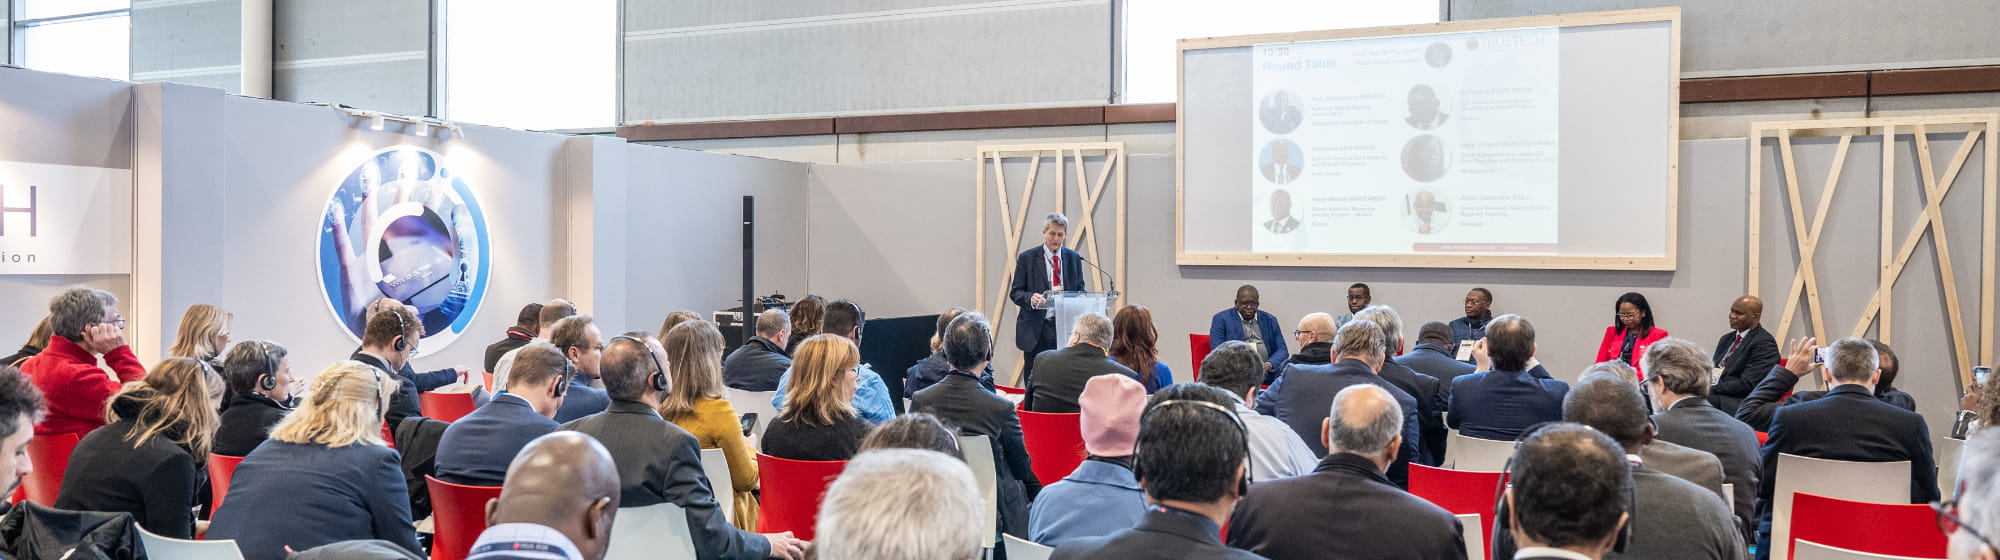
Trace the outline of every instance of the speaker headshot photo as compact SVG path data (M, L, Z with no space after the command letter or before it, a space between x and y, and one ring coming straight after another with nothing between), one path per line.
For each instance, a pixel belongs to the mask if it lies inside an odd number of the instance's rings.
M1405 96L1408 107L1408 115L1404 121L1418 130L1431 130L1444 124L1450 115L1443 110L1444 102L1432 86L1425 84L1418 84L1410 89Z
M1453 53L1449 45L1443 42L1435 42L1427 47L1424 54L1425 62L1430 66L1436 68L1441 68L1449 64L1451 61Z
M1263 126L1273 134L1286 134L1296 130L1303 120L1303 109L1296 94L1289 91L1280 90L1265 95L1259 106L1259 118Z
M1278 139L1267 144L1261 152L1259 168L1264 179L1272 183L1281 185L1290 183L1299 176L1303 165L1304 156L1299 146L1290 140Z
M1269 201L1270 205L1271 219L1263 222L1263 228L1273 233L1283 234L1293 232L1301 223L1292 214L1292 205L1291 196L1286 189L1277 189L1271 195Z
M1404 208L1404 224L1419 235L1426 235L1436 233L1446 227L1451 219L1450 207L1435 191L1424 189L1405 195Z
M1438 180L1446 173L1448 165L1448 155L1445 143L1441 138L1427 133L1410 139L1403 148L1401 154L1401 164L1407 176L1416 181L1427 183Z

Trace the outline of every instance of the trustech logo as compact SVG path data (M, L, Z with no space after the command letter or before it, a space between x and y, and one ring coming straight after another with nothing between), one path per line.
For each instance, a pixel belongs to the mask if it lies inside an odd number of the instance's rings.
M10 234L8 226L10 222L15 222L19 219L13 214L25 214L27 219L26 237L37 237L39 232L38 205L38 186L32 185L27 186L27 206L9 206L8 190L5 185L0 185L0 238L11 236L20 238L22 229L15 227ZM0 252L0 263L35 263L38 257L33 253L18 253Z

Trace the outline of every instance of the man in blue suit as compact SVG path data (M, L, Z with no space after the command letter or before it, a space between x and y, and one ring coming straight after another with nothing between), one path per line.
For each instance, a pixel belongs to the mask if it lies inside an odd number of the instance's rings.
M1256 399L1258 413L1277 417L1293 429L1316 455L1325 456L1329 451L1321 432L1339 390L1358 384L1371 384L1382 388L1395 398L1402 411L1402 439L1395 460L1385 473L1398 487L1407 488L1408 464L1417 457L1420 426L1418 401L1407 392L1379 376L1387 357L1385 332L1371 320L1356 318L1340 328L1331 347L1332 363L1310 363L1296 359L1288 365L1283 376ZM1333 318L1325 313L1312 313L1301 320L1299 330L1313 333L1316 339L1332 331ZM1326 356L1319 343L1301 350L1301 357Z
M1260 298L1257 288L1245 284L1237 290L1233 307L1217 313L1212 319L1209 334L1209 342L1212 350L1229 341L1244 341L1256 347L1265 360L1266 385L1271 383L1289 356L1289 352L1284 334L1275 316L1260 310Z
M1485 338L1474 344L1473 355L1481 363L1491 362L1490 370L1457 377L1452 382L1447 420L1450 428L1458 429L1462 435L1491 440L1512 441L1534 424L1562 420L1562 403L1570 387L1564 382L1535 375L1531 364L1536 348L1532 323L1517 315L1508 314L1495 318L1485 326Z
M1025 353L1020 382L1025 387L1039 353L1057 348L1055 317L1051 310L1046 309L1045 291L1081 291L1086 284L1080 255L1063 246L1069 221L1063 214L1053 212L1044 216L1043 244L1025 250L1018 255L1010 285L1010 300L1020 307L1015 326L1016 347Z
M518 452L532 440L555 431L557 424L553 419L564 398L572 368L561 352L548 342L534 342L519 349L506 392L448 427L439 440L435 462L438 479L449 483L477 486L500 486L504 481L507 469Z
M570 386L560 408L553 417L557 423L566 422L605 411L611 403L606 391L591 385L600 378L599 367L604 347L600 330L590 315L575 315L556 322L552 327L550 342L560 350L573 367L577 375L570 376Z

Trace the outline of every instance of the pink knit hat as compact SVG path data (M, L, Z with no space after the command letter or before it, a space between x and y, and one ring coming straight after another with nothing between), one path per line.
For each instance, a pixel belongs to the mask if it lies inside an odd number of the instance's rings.
M1140 419L1145 407L1147 397L1143 386L1137 381L1123 374L1107 374L1090 378L1079 398L1081 432L1088 454L1103 457L1119 457L1133 454L1140 425Z

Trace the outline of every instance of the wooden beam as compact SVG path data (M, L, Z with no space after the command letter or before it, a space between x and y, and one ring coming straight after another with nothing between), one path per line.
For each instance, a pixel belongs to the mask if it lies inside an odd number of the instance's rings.
M2000 91L2000 66L1963 67L1901 70L1888 70L1872 72L1869 93L1873 95L1909 95L1963 93L1979 93Z
M1099 106L1026 109L839 117L835 118L834 133L843 134L1032 127L1085 125L1095 125L1104 123L1104 106Z
M1683 103L1706 103L1823 98L1856 97L1869 95L1869 72L1847 72L1839 73L1685 79L1680 82Z
M632 142L649 142L687 140L797 136L833 134L834 118L806 118L800 119L729 121L669 124L645 124L619 127L616 132L618 136Z
M1110 105L1104 107L1104 124L1112 124L1177 122L1176 103L1155 103L1149 104Z

